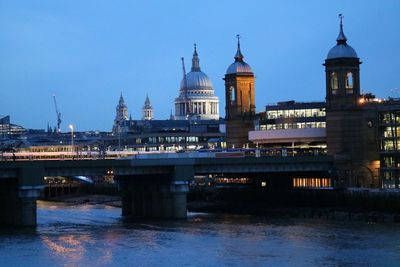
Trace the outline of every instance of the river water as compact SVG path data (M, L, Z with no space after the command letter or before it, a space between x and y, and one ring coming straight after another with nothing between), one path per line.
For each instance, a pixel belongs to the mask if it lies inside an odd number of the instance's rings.
M195 213L189 213L187 221L156 221L124 222L121 218L119 208L97 205L68 206L54 203L38 202L38 229L0 229L0 266L221 266L400 266L400 225L388 223L372 224L361 222L347 222L331 220L268 218L254 216Z

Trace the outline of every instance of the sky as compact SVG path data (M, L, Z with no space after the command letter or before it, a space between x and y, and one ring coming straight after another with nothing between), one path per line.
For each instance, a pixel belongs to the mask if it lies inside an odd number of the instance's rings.
M223 77L236 52L236 34L241 34L241 49L246 61L252 68L256 76L255 89L256 110L261 112L267 104L288 100L305 101L323 101L325 97L325 77L323 63L330 48L335 45L339 29L338 13L344 14L344 30L349 43L356 51L361 60L361 91L373 93L379 97L400 97L400 1L394 0L379 1L347 0L326 1L290 0L285 1L187 0L152 1L94 0L64 0L18 1L0 0L0 115L11 115L11 122L28 128L41 129L56 125L56 115L53 100L55 94L62 117L61 131L69 131L68 125L72 123L77 131L99 130L106 131L111 130L119 97L122 92L132 119L141 119L141 109L148 93L155 115L155 119L167 119L174 106L174 98L178 96L179 85L182 78L181 57L185 57L186 69L190 69L193 45L197 44L201 68L210 78L220 102L220 116L224 116L225 99Z

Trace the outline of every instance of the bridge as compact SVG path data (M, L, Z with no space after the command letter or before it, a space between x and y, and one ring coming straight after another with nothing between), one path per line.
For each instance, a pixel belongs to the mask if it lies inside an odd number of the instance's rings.
M325 155L294 157L219 157L207 155L198 156L184 153L171 155L162 155L114 159L80 160L16 161L0 162L0 224L31 226L36 226L36 200L44 186L44 177L61 176L69 177L76 176L97 176L112 173L119 186L122 196L122 216L132 216L179 219L186 218L186 197L189 182L193 180L195 175L220 175L226 177L261 177L273 185L276 181L290 181L286 178L299 177L330 177L333 159Z

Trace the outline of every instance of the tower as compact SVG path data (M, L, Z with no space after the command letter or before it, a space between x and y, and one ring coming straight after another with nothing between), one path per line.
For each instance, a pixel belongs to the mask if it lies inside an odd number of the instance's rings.
M351 46L347 44L347 39L343 30L343 16L339 13L340 25L339 34L336 40L336 45L330 49L324 63L326 79L326 130L328 154L334 157L336 170L339 181L339 185L350 186L369 186L375 183L376 169L374 163L379 158L375 128L372 126L377 124L377 120L376 111L370 107L364 106L359 102L360 98L360 60L355 51Z
M153 118L153 109L150 103L150 101L148 95L146 95L146 99L144 105L142 109L142 120L152 120Z
M253 124L255 112L255 100L254 85L255 77L250 66L244 61L244 57L241 51L240 44L240 36L237 34L237 51L234 58L235 60L227 69L224 80L225 82L225 107L226 113L225 117L226 121L226 140L228 148L235 147L240 148L249 143L248 138L248 132L253 129Z
M114 121L113 130L114 133L122 131L121 130L121 129L123 122L128 120L128 110L123 97L121 93L118 105L116 107L116 116Z

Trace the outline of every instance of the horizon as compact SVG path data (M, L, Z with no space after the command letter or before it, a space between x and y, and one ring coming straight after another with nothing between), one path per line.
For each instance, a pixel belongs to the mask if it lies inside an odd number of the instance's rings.
M236 34L241 34L241 49L246 61L252 68L256 77L255 86L256 111L261 112L267 104L292 100L299 102L325 101L325 71L322 65L329 50L335 45L339 29L338 13L344 14L344 33L363 64L360 71L361 89L364 93L370 92L381 98L400 97L400 85L398 73L400 39L398 35L400 2L387 0L386 4L338 1L333 4L314 1L272 4L259 1L251 5L242 5L239 13L236 4L240 1L205 1L187 4L183 0L164 3L132 3L124 0L116 4L94 1L75 4L65 1L54 3L48 0L38 4L28 1L24 4L13 3L0 3L0 51L3 64L0 65L0 115L10 115L12 123L33 129L46 129L48 123L54 127L57 123L52 95L56 95L58 107L62 115L61 131L68 132L68 124L73 124L77 131L110 131L115 117L115 109L121 92L133 119L140 119L142 106L148 93L156 119L168 119L182 78L181 57L185 57L186 69L190 69L194 43L196 43L201 69L211 80L219 100L220 117L224 117L225 102L223 78L227 67L232 63L236 50Z

